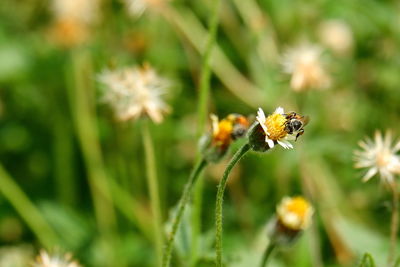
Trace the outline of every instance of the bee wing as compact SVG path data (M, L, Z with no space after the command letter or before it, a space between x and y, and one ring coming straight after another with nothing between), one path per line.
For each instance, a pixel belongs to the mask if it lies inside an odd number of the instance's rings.
M302 121L304 125L304 126L308 124L310 120L310 117L308 116L304 116L302 117Z

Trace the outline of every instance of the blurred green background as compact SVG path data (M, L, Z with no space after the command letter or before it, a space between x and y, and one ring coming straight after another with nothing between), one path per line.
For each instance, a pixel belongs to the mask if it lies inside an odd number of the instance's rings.
M155 147L163 220L167 223L171 208L176 205L197 155L198 128L204 126L197 123L198 87L202 59L201 52L207 36L206 27L213 1L145 1L149 6L140 17L131 17L122 1L101 0L96 23L91 25L85 42L71 45L54 35L54 17L50 2L43 0L20 1L0 0L0 266L9 266L5 259L11 252L29 258L42 247L71 252L85 266L155 266L152 230L141 130L146 119L133 122L118 122L110 108L101 101L101 87L95 77L108 67L124 67L148 62L162 75L171 80L173 85L166 96L172 111L160 125L150 124ZM362 172L353 169L353 152L359 140L379 130L392 129L395 136L400 136L399 116L400 110L400 6L398 1L352 0L315 0L311 1L289 0L222 0L218 35L213 57L209 111L222 117L234 112L253 116L259 106L271 113L278 105L310 116L311 121L292 151L278 148L267 154L250 154L244 158L233 174L226 193L224 221L224 256L228 266L257 266L265 244L264 228L282 196L304 194L316 208L313 225L294 246L278 251L274 256L270 266L355 266L364 252L371 252L379 267L385 262L389 241L390 195L376 178L366 184L361 182ZM174 255L173 266L188 266L194 256L197 260L195 266L213 266L214 213L216 186L226 164L226 161L209 167L203 177L201 229L197 247L193 248L190 222L196 217L187 215ZM322 59L333 82L329 89L294 92L290 87L290 77L282 71L281 59L286 50L302 42L317 44L324 49ZM343 54L336 53L321 40L320 25L331 19L340 20L351 30L352 46ZM101 199L105 205L100 211L112 227L103 229L93 206L93 195L102 194L91 190L91 183L100 186L105 181L113 199ZM36 210L52 230L47 231L42 221L32 223ZM28 206L19 189L23 191L35 207Z

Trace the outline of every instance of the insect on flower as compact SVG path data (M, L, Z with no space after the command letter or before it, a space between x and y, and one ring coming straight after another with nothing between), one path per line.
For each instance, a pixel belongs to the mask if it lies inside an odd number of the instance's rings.
M273 114L266 117L262 109L260 107L257 114L257 123L250 132L249 137L249 141L255 151L265 151L274 147L276 143L286 149L293 148L293 145L289 141L295 140L304 133L304 128L309 121L309 117L300 115L298 113L294 112L285 113L283 107L278 107Z
M309 117L307 116L302 116L298 114L295 112L291 112L286 115L287 122L286 120L285 125L285 130L288 134L292 135L296 133L296 138L295 140L304 133L304 126L306 126L307 125L309 121Z

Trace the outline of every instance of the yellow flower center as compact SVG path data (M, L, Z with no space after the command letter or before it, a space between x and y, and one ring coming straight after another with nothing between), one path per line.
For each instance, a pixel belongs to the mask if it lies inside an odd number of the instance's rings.
M392 158L392 155L390 151L386 150L377 153L376 159L376 163L379 168L384 168L388 166L389 165Z
M275 141L285 137L287 134L286 130L285 132L285 127L286 117L281 114L272 114L266 118L266 120L265 124L267 127L270 139Z
M293 197L289 203L288 202L286 208L288 212L294 213L299 216L300 219L301 217L301 220L304 220L309 211L310 207L309 203L303 198L301 197L294 197L294 199Z
M229 144L229 143L231 140L231 136L233 128L233 127L232 123L228 120L226 119L222 119L218 124L218 130L215 134L214 132L214 141L218 144Z

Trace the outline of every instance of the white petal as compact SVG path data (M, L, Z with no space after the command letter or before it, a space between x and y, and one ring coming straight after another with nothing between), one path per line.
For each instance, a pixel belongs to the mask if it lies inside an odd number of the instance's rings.
M377 175L378 169L376 168L371 168L365 175L362 180L364 181L362 182L365 182L372 178L376 173Z
M288 148L293 149L293 145L289 142L285 141L286 144Z
M284 149L288 149L288 147L285 142L278 140L277 139L277 143L283 147Z
M275 111L274 113L277 114L284 114L284 109L282 107L278 107Z
M266 127L265 122L266 120L265 115L262 109L260 107L257 113L259 115L256 118L259 123L267 136L269 135L267 125Z
M397 153L400 149L400 141L397 141L397 142L394 146L392 150L392 153Z
M268 144L270 148L273 148L274 146L274 141L270 139L266 136L266 140L265 140Z
M264 124L266 120L265 114L264 113L262 109L260 107L258 110L256 119L261 123L259 124Z
M214 135L218 133L219 129L219 125L218 121L219 123L218 117L214 114L210 114L210 118L212 123L212 132Z

